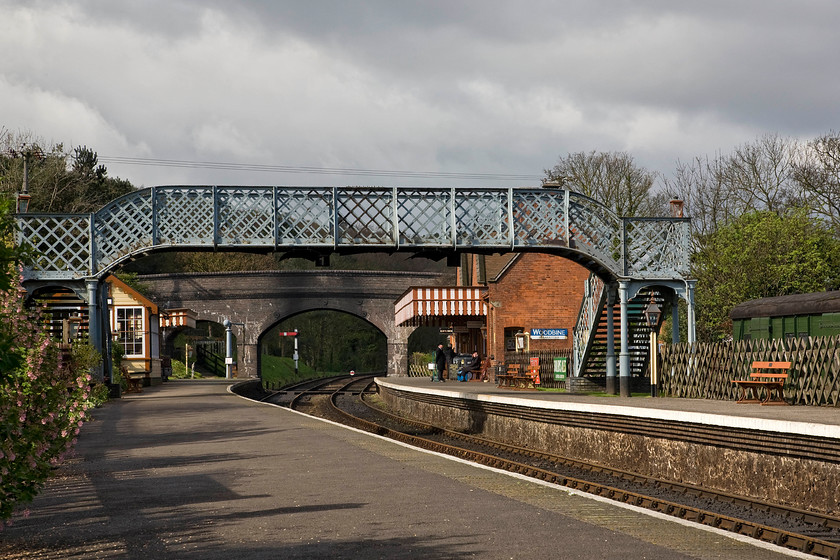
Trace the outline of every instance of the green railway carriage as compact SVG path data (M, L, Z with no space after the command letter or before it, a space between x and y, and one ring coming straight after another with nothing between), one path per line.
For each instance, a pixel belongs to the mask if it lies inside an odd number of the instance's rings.
M831 336L840 334L840 290L805 294L798 294L760 299L744 302L734 307L730 315L733 326L733 339L738 340L761 339L782 339L786 338Z

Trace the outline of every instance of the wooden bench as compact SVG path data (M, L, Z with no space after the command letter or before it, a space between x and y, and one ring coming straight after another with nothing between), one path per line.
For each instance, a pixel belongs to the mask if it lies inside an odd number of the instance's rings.
M120 372L127 385L126 393L133 393L131 392L142 393L141 380L137 377L132 375L125 366L120 367Z
M497 386L500 387L512 387L514 378L518 373L520 368L519 364L508 364L506 370L506 374L496 376Z
M756 361L751 364L750 380L730 380L741 389L741 395L737 402L738 404L757 403L763 405L787 405L783 392L783 387L788 377L787 371L791 368L791 362L764 362ZM766 393L763 399L760 394L762 390Z
M508 364L506 374L497 376L498 387L504 387L518 389L526 389L535 388L533 376L527 375L521 375L521 364Z

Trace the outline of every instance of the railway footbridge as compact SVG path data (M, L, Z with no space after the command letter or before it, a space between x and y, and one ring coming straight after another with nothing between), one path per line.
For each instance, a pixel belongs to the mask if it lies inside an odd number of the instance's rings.
M29 292L49 284L71 286L87 301L91 339L99 349L105 343L102 325L105 315L100 282L108 272L129 259L161 250L257 251L326 256L332 253L377 252L407 252L441 258L466 253L544 252L575 260L598 276L621 301L620 364L621 395L629 394L630 366L628 303L643 288L657 285L686 300L688 308L688 342L694 342L694 283L689 278L690 220L681 216L649 218L621 217L591 198L562 188L341 187L167 186L141 189L114 200L93 214L18 214L19 240L36 248L39 259L24 272L24 285ZM615 377L615 359L608 360L608 376ZM611 338L608 354L613 354Z

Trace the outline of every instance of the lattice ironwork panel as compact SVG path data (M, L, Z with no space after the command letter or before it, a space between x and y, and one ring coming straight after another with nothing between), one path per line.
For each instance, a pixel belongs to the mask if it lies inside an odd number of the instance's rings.
M514 190L513 198L514 244L518 246L566 246L566 233L564 211L565 192L561 190Z
M676 397L736 400L740 392L731 379L749 379L752 361L790 361L792 365L784 391L786 400L792 404L818 406L840 406L840 336L829 337L739 341L738 342L681 344L666 345L663 355L662 382L663 394Z
M212 246L214 242L214 199L212 187L158 187L154 189L156 201L158 245Z
M507 206L507 191L483 190L462 190L456 192L456 196L457 244L478 247L486 246L495 247L509 245L509 230Z
M570 236L573 241L573 248L581 252L592 256L618 274L621 273L622 252L621 239L621 220L609 209L589 198L575 193L570 193L569 216L569 222Z
M272 246L274 242L274 189L270 187L216 187L216 194L219 221L217 237L218 243L222 245L265 245Z
M73 278L90 275L90 220L88 215L67 215L55 214L49 215L28 214L17 216L19 228L19 240L29 243L38 253L36 260L24 273L25 278L35 277L45 279L56 279Z
M153 230L152 201L150 191L139 191L120 198L108 204L96 213L94 222L95 272L99 272L124 257L153 245Z
M689 220L657 219L627 219L625 223L625 238L627 257L627 275L639 278L681 277L689 273Z
M247 187L167 186L142 190L112 202L95 214L93 227L95 255L90 259L89 229L83 230L88 217L67 220L66 215L30 215L20 219L27 228L21 237L46 251L38 265L38 278L99 273L129 255L153 246L214 247L255 245L289 247L358 246L375 250L400 244L414 247L509 248L567 247L591 256L618 276L642 278L679 277L688 272L688 221L671 219L627 221L626 238L631 242L626 252L622 246L623 222L605 207L577 193L569 193L569 215L565 215L567 191L543 189L485 189L321 187ZM625 254L629 267L623 271Z
M376 188L365 189L359 188L338 189L336 206L338 226L337 244L344 245L395 245L394 218L394 189Z
M403 189L398 192L397 208L399 220L400 245L430 246L439 245L452 245L452 189Z
M277 244L287 246L316 246L333 245L335 241L333 221L333 188L315 188L295 187L283 188L277 187Z

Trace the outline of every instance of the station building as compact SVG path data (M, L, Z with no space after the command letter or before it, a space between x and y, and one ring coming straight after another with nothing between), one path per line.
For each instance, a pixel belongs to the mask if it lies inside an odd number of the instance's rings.
M161 353L161 336L169 330L195 326L195 312L188 309L160 309L158 305L114 275L105 277L102 304L106 307L109 318L107 328L110 335L111 344L119 344L123 350L122 366L147 386L160 384L163 379L163 360ZM71 344L74 340L87 338L89 330L89 306L81 295L67 288L51 286L45 286L35 291L31 298L44 306L46 327L52 338L65 345Z
M449 335L457 353L466 354L476 351L482 356L492 356L501 363L508 352L538 353L544 351L572 351L573 333L583 298L583 290L590 271L570 260L540 253L489 254L462 254L455 286L430 288L418 287L409 289L396 304L396 324L406 326L434 325Z

